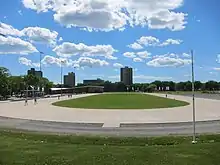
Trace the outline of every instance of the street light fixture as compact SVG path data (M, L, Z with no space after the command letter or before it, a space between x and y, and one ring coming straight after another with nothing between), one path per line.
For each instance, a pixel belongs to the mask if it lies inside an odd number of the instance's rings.
M193 116L193 138L192 143L195 144L196 142L196 132L195 128L196 130L195 126L196 122L195 105L195 95L194 80L194 54L193 50L191 50L191 54L192 68L192 100L193 98L192 102L193 100L193 106L192 104L193 108L192 106Z
M45 54L43 52L39 51L40 55L40 62L39 60L40 67L40 71L42 71L41 68L41 66L42 54Z
M61 71L60 69L61 79L61 96L62 98L62 94L63 90L62 92L63 80L63 69L62 64L66 63L65 62L64 60L60 59L60 67Z

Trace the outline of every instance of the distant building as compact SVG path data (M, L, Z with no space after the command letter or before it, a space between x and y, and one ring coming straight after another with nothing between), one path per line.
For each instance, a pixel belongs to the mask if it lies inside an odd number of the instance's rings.
M33 68L31 68L31 69L27 71L28 76L29 75L33 75L39 77L43 77L43 72L41 71L37 71Z
M120 76L121 82L122 82L126 85L132 85L133 83L133 72L132 68L126 67L122 68L121 69Z
M83 80L83 85L92 85L103 84L104 82L105 81L101 79L98 79L94 80Z
M69 73L67 74L69 75L64 75L64 86L73 87L75 86L75 73L71 72Z

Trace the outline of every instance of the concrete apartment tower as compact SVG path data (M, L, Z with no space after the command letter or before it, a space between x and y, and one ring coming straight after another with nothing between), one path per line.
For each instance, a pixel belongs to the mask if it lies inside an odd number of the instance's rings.
M133 69L126 66L127 67L121 68L120 75L121 82L122 82L126 85L128 86L133 84Z
M75 73L71 72L69 73L67 74L69 75L64 75L64 85L70 87L75 87Z

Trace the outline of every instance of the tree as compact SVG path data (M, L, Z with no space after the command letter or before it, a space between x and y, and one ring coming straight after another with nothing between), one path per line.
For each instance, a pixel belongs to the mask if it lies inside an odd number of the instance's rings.
M215 90L219 90L220 86L219 86L218 82L214 81L209 81L205 83L205 89L208 90L212 91Z
M123 92L127 91L127 88L125 84L121 82L117 82L115 83L116 89L116 91L119 92Z
M0 67L0 94L4 99L9 93L9 78L10 74L8 69L3 67Z
M21 93L21 91L25 89L24 78L23 76L11 76L9 77L10 91L11 93L15 93L16 94Z
M154 84L150 84L147 88L147 92L151 93L155 91L157 88L158 87Z
M195 90L197 90L197 91L202 89L203 85L200 81L195 81L194 86L195 84Z
M39 77L35 76L31 74L24 76L24 80L25 86L29 88L31 86L33 86L35 88L40 85L40 81Z

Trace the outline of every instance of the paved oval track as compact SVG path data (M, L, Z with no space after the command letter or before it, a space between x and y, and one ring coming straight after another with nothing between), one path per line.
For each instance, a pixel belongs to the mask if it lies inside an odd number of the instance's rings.
M0 103L0 126L2 127L13 128L32 131L55 133L82 134L96 134L128 136L151 136L175 134L179 134L183 135L192 133L192 124L191 120L192 116L192 112L191 105L184 107L149 110L97 110L75 109L65 108L52 106L51 103L58 100L56 99L43 99L39 101L38 105L33 105L32 100L28 106L24 106L24 102ZM197 133L220 133L220 111L218 107L220 107L220 101L216 100L204 99L196 98L197 114L197 120L196 129ZM169 97L190 102L192 98L183 96L170 96ZM75 98L89 96L87 95L76 95Z

